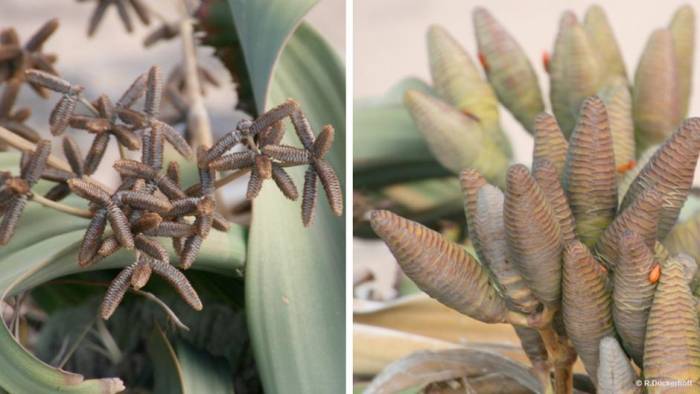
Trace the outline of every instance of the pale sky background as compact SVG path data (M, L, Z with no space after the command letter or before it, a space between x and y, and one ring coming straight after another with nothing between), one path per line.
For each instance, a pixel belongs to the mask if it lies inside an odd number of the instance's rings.
M380 95L405 76L416 76L430 82L425 36L426 31L431 24L440 24L457 38L475 59L476 43L473 32L471 10L478 5L485 6L517 40L527 53L537 72L543 92L548 93L548 80L541 63L542 51L551 52L560 16L563 10L572 9L581 20L588 6L596 2L579 0L569 1L535 0L524 1L502 0L477 1L465 0L454 1L450 0L431 1L417 0L354 0L354 66L355 70L354 87L355 98ZM647 1L609 0L598 2L606 12L624 56L629 76L633 77L638 59L649 35L654 29L666 26L676 8L689 2L680 0ZM500 117L513 142L516 161L529 163L532 150L532 139L504 108ZM700 115L700 81L696 65L693 90L696 96L691 102L689 116Z

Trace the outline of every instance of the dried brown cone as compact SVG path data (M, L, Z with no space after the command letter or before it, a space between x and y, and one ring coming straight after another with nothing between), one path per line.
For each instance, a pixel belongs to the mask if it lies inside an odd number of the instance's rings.
M479 188L475 209L475 215L469 225L474 235L479 241L477 249L481 263L488 268L488 272L492 273L505 299L508 308L528 315L536 311L541 305L525 282L521 274L508 258L507 254L508 248L503 213L504 197L502 192L494 186L487 184Z
M46 140L41 140L36 146L33 152L29 154L26 162L20 167L20 175L14 177L7 173L3 173L2 185L0 187L0 213L2 217L0 224L0 245L4 245L8 243L14 234L17 225L28 200L32 193L31 189L40 178L46 166L46 163L50 153L51 147L50 141Z
M620 254L620 238L623 234L625 230L631 230L640 236L649 249L653 249L656 241L656 237L663 198L659 193L651 189L642 194L635 202L635 203L622 211L608 227L600 238L595 248L596 252L600 257L603 264L608 268L614 271Z
M342 189L340 181L335 171L327 161L322 159L317 159L311 164L322 185L332 212L335 216L341 216L344 208Z
M657 235L658 239L663 240L676 222L680 211L688 195L692 182L700 148L700 118L690 118L685 120L677 131L660 147L641 171L630 186L621 204L621 209L628 207L641 195L644 190L653 189L659 192L663 197L662 210Z
M620 242L621 255L613 276L613 318L616 329L627 352L639 367L642 368L644 349L644 340L646 332L646 324L656 288L656 283L650 280L651 271L658 265L651 250L646 246L643 239L634 232L626 231Z
M447 241L438 233L419 224L400 217L388 211L374 211L371 215L371 224L373 229L387 244L406 274L425 292L447 306L471 317L489 323L505 322L507 314L505 302L490 281L489 275L484 268L461 247Z
M112 230L120 245L128 249L133 249L134 245L134 241L131 232L129 222L122 208L113 202L109 193L103 189L100 185L94 183L86 178L81 179L75 178L67 181L71 191L80 197L88 200L106 210L109 223Z
M304 226L308 226L313 222L318 198L317 183L317 177L312 167L308 167L305 173L305 181L303 186L302 211L302 221Z
M91 264L99 249L101 244L101 239L106 227L107 221L107 210L103 208L96 211L87 228L78 253L78 263L82 268Z
M57 29L59 25L58 19L54 18L43 24L27 41L22 47L18 36L13 28L3 30L0 34L0 47L9 49L0 60L0 81L4 81L9 79L14 80L20 83L25 81L25 71L31 69L36 69L57 75L57 73L53 66L56 60L56 56L52 54L47 54L42 51L44 44ZM48 98L49 94L45 88L34 82L28 80L28 84L41 98Z
M579 241L574 241L566 245L564 253L562 288L562 309L565 327L568 335L581 359L588 374L596 382L599 359L599 342L604 337L614 335L611 307L611 296L606 284L607 272L596 260L585 245Z
M559 180L559 174L553 164L547 159L542 159L533 164L533 171L532 175L538 183L558 220L564 244L568 243L576 238L575 231L575 221L567 200L566 196Z
M143 46L147 48L152 46L157 43L161 41L165 41L169 40L178 36L180 32L179 26L181 26L176 22L172 23L166 22L162 22L157 28L153 30L144 38L143 42Z
M661 274L647 323L647 330L645 338L644 359L644 371L645 379L654 379L666 381L684 381L689 380L693 382L693 387L682 387L683 392L699 391L700 373L700 335L698 331L698 319L695 300L688 285L682 264L673 257L662 266ZM661 388L651 388L650 392L662 392Z
M145 257L139 256L131 276L130 281L131 287L138 290L144 287L148 282L151 276L152 272L151 266L148 262Z
M183 273L173 266L164 262L151 259L150 262L153 272L160 276L174 287L180 295L182 299L194 309L198 311L203 308L200 298Z
M203 306L199 297L196 292L187 279L184 274L170 264L141 255L138 261L124 268L110 284L100 307L100 315L104 320L109 319L119 305L131 285L137 290L144 285L146 281L150 278L150 272L154 273L160 276L170 284L180 295L182 299L194 309L200 311ZM143 263L148 263L150 270L138 266Z
M638 384L638 376L630 364L629 360L617 341L614 337L605 337L600 341L599 348L599 352L600 358L597 379L598 383L597 392L600 394L642 394L641 385Z
M533 168L541 161L545 159L550 161L552 165L556 168L558 176L561 177L563 173L565 165L568 147L568 143L564 135L560 129L554 116L547 113L541 113L534 119L534 138L533 161Z
M577 124L570 138L566 164L564 172L564 185L575 220L577 237L587 246L592 247L615 217L618 202L617 195L617 182L612 138L609 127L606 109L602 101L596 95L588 98L583 102Z
M540 301L547 306L557 307L560 301L560 297L562 237L558 222L543 192L529 173L525 166L518 164L509 167L507 177L507 187L505 195L504 216L508 245L509 259L517 268L524 278L529 287Z
M110 5L114 5L118 15L127 32L131 33L133 30L133 23L130 14L129 8L133 8L133 10L144 25L150 24L150 15L147 8L142 4L141 0L96 0L95 8L89 20L87 33L88 37L92 37L95 34L103 19L106 11Z
M106 320L109 319L121 302L131 283L131 277L136 265L135 263L124 268L110 284L106 292L100 307L100 314L101 318Z

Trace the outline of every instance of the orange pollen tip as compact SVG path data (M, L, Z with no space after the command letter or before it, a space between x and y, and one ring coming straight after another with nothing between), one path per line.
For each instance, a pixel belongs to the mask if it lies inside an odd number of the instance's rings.
M650 283L654 284L657 283L660 277L661 273L661 268L659 264L656 264L651 270L648 278Z
M480 118L474 114L469 111L465 109L461 110L462 114L475 121L478 122L480 121Z
M485 56L482 52L479 52L478 55L478 59L485 72L489 72L489 66Z
M617 165L616 171L621 174L623 174L633 169L636 165L636 161L634 160L629 160L629 161L618 166Z
M542 56L542 60L543 66L546 72L549 73L550 71L550 55L548 51L543 51Z

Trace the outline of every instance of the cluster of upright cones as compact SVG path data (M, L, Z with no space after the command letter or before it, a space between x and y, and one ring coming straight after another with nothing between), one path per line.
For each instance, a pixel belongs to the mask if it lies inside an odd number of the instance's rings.
M387 244L405 272L422 290L451 308L487 323L512 323L545 391L552 384L555 392L571 392L574 349L599 393L640 392L636 378L695 382L683 390L700 390L700 330L696 305L700 295L697 260L699 220L678 224L679 213L689 194L700 149L700 118L685 119L691 70L694 17L691 7L681 7L668 27L654 32L640 61L633 86L630 90L623 61L604 12L595 6L589 9L582 25L570 11L563 15L551 59L546 56L553 116L544 112L544 103L534 69L515 40L486 10L479 8L473 13L480 60L488 81L484 80L469 56L445 30L433 26L427 37L436 96L415 91L407 92L405 103L438 161L453 172L460 172L469 236L477 257L470 255L463 246L447 241L439 233L387 211L374 211L370 219L373 229ZM532 170L520 164L509 165L510 149L499 122L497 103L502 103L533 136L535 141Z

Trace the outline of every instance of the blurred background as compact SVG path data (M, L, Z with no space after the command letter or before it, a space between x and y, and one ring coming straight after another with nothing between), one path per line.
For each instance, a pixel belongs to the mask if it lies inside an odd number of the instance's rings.
M389 126L390 120L381 123L381 117L395 116L392 120L408 128L413 126L410 118L397 115L403 108L398 91L386 94L404 78L416 77L431 85L425 35L430 25L437 24L447 29L468 52L479 69L471 11L477 6L485 6L523 47L534 67L548 107L549 82L542 61L544 51L551 54L561 13L571 9L581 21L591 1L562 1L540 0L516 2L510 0L429 2L418 0L354 0L354 15L355 175L354 282L354 364L355 382L360 386L390 362L418 350L452 348L461 343L486 344L512 358L527 362L518 348L520 343L507 325L486 325L452 311L421 293L403 276L387 247L375 238L366 221L367 207L389 209L439 230L446 238L460 242L464 229L461 192L454 176L445 171L442 178L423 183L407 181L377 188L389 175L357 169L358 152L371 148L367 142L374 140L370 131L365 138L359 137L358 124ZM606 13L623 54L629 78L633 79L638 60L652 30L667 26L675 10L687 1L633 2L615 0L600 3ZM531 165L533 139L502 105L501 122L514 150L514 161ZM700 83L696 66L688 117L700 115ZM700 185L700 171L696 171L695 185ZM395 136L401 136L401 126L395 126ZM383 110L373 108L385 103Z
M425 37L429 26L436 23L444 27L465 47L476 63L476 43L473 30L471 11L476 6L485 6L494 16L518 41L528 55L538 75L542 92L548 92L548 80L542 64L542 54L546 51L551 53L560 15L564 10L573 10L581 19L587 7L595 2L581 0L561 1L535 0L516 5L510 0L428 2L417 0L354 0L354 96L358 98L383 95L388 89L402 78L412 75L430 83L430 78ZM608 0L599 3L604 9L610 21L626 63L628 74L632 79L640 55L649 36L654 29L666 26L676 8L689 2L680 0L636 2L632 3L624 0ZM529 164L532 151L532 139L514 119L507 110L501 112L501 123L512 141L516 161ZM696 96L690 102L689 116L700 116L700 78L694 78L692 90Z

